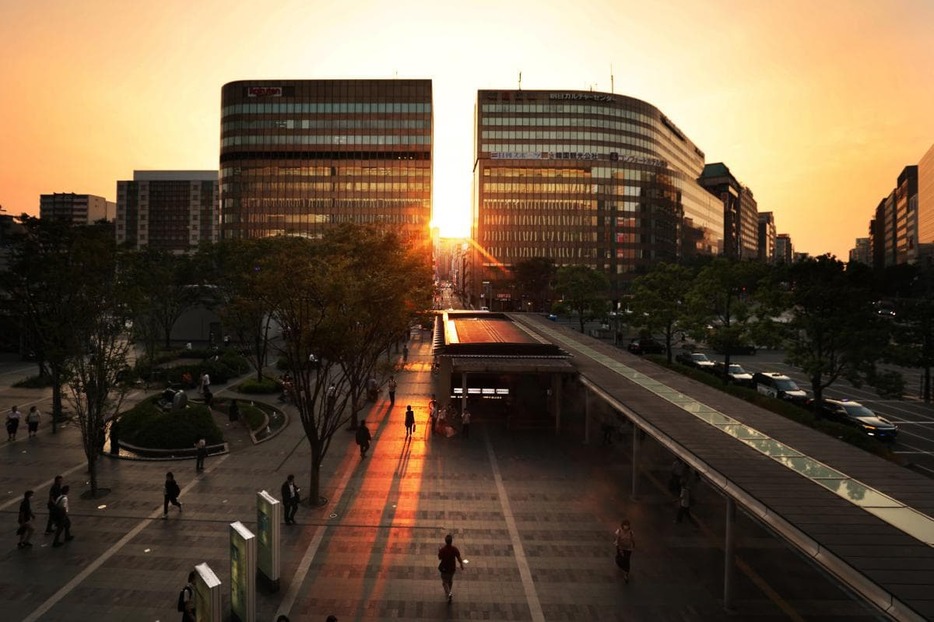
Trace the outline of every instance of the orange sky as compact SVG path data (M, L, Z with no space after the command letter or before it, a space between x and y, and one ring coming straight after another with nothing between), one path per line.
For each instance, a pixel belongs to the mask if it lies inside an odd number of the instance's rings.
M220 88L227 81L258 78L432 78L435 104L435 220L446 235L464 234L469 224L473 108L477 89L516 88L521 70L523 89L610 89L610 66L615 76L615 92L646 100L667 115L706 153L708 162L723 161L754 193L761 211L774 211L779 232L790 233L797 251L846 257L856 237L864 237L875 206L892 189L903 166L916 163L934 142L934 3L929 0L567 0L443 0L360 0L350 3L313 0L242 1L0 0L0 203L8 214L37 213L39 194L57 192L92 193L115 200L117 179L130 179L134 169L214 169L218 168Z

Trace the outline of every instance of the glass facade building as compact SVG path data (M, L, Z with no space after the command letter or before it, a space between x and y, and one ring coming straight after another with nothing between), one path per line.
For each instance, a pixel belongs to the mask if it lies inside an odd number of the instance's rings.
M291 235L319 238L328 228L346 222L392 227L411 242L429 245L432 187L433 120L431 80L259 80L231 82L222 87L221 143L220 158L221 228L223 239Z
M570 91L517 91L479 90L475 116L474 209L471 234L475 242L471 287L476 299L492 299L495 310L519 307L502 285L517 262L537 257L549 258L557 265L585 265L606 272L619 292L638 267L658 261L672 261L699 254L720 254L723 242L723 205L696 182L704 168L704 154L667 117L650 104L628 97L605 93Z

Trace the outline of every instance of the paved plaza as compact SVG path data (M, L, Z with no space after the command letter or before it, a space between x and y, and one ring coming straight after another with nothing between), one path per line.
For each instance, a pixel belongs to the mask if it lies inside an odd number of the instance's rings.
M367 458L361 459L349 431L336 435L322 470L322 487L329 504L319 509L301 505L294 526L283 526L282 589L258 594L257 621L273 622L281 612L296 620L323 621L331 613L341 621L438 620L626 621L791 620L873 620L879 618L783 544L741 514L737 528L737 566L733 610L723 611L723 498L699 483L694 523L674 524L676 505L665 484L671 456L648 443L641 454L647 465L637 501L628 497L631 479L627 434L606 447L598 436L584 445L582 413L566 409L560 436L552 429L508 430L502 421L475 417L469 439L426 435L427 403L431 388L431 339L425 332L411 346L392 409L385 394L363 412L375 439ZM80 498L87 485L78 429L68 426L53 436L46 420L34 440L25 437L0 447L3 519L9 527L8 545L0 555L0 619L11 620L135 622L177 620L176 597L193 565L206 561L224 583L224 607L229 610L229 523L239 520L255 530L255 493L264 489L277 497L287 474L294 473L300 486L307 488L309 453L300 422L295 417L279 435L254 446L240 428L227 429L231 453L208 459L204 473L196 474L194 460L163 462L101 459L99 482L111 492L97 501ZM72 485L73 542L53 550L50 536L43 535L47 491L56 473ZM50 392L11 388L10 384L35 371L17 360L0 365L0 410L37 404L48 413ZM439 577L436 552L449 532L469 563L455 578L453 603L446 602ZM622 517L631 519L636 540L631 581L626 585L614 563L613 532ZM16 509L25 489L36 490L37 529L33 549L16 549ZM181 484L183 509L162 520L162 482L169 469ZM406 442L403 421L406 404L412 404L418 420L414 441Z

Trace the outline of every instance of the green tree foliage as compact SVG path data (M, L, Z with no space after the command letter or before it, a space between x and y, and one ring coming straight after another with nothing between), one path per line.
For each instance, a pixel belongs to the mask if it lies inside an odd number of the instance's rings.
M555 292L563 297L563 302L570 309L577 313L581 332L585 330L585 322L594 317L601 316L606 312L607 301L606 297L610 286L609 280L605 274L587 266L565 266L557 270L555 281Z
M652 271L636 278L632 283L631 296L629 303L630 323L651 335L662 333L664 340L668 362L672 363L672 347L675 334L685 319L687 310L685 302L692 283L692 270L677 264L661 263L655 266Z
M516 285L519 290L521 298L533 301L534 306L533 310L542 311L547 310L546 301L550 299L551 287L556 270L553 260L541 256L517 262L513 269Z
M892 332L892 342L886 352L885 361L902 366L921 369L923 382L921 392L924 400L930 403L932 394L931 370L934 365L934 268L930 264L915 268L914 275L910 280L910 287L905 287L901 293L905 296L898 299L895 311L896 315L884 318Z
M848 267L832 256L826 255L800 261L788 267L787 307L793 310L788 324L785 342L788 362L799 367L809 378L815 400L820 401L824 390L842 376L858 387L865 381L873 382L877 375L875 363L888 343L888 330L873 308L874 293L871 288L871 275L868 268L852 262Z

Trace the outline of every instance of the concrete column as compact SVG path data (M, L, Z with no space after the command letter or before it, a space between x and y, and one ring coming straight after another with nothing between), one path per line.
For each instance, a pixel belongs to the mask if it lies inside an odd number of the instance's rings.
M736 503L732 497L727 496L726 501L725 533L724 556L724 591L723 596L724 608L727 612L732 610L732 603L734 582L735 536Z
M452 391L453 360L450 356L439 357L440 366L438 375L433 378L434 392L438 401L439 407L448 405Z
M463 371L462 376L462 381L461 385L462 389L461 406L461 410L462 414L467 408L467 373Z

